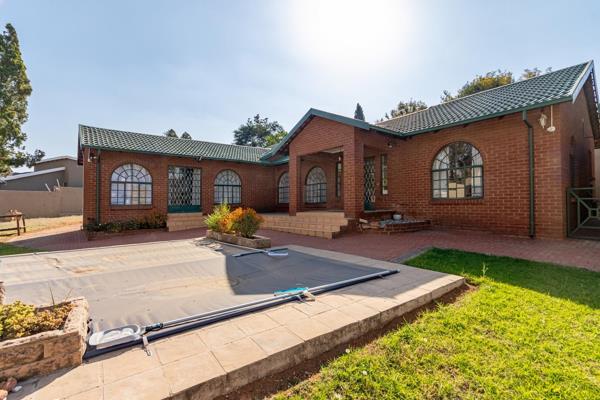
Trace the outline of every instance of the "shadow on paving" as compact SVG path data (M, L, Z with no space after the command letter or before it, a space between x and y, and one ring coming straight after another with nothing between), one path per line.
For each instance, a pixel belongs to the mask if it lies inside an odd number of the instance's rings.
M406 262L407 265L423 268L431 269L442 272L464 276L468 279L486 277L495 281L524 288L555 297L565 299L597 309L600 308L600 273L578 268L540 262L454 250L435 248Z

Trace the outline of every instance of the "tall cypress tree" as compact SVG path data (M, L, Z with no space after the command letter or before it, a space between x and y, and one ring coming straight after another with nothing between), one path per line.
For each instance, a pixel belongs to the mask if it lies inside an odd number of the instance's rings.
M357 119L365 121L365 118L364 113L362 107L358 102L354 113L354 119Z
M0 175L5 175L11 172L11 167L18 167L26 164L30 166L44 156L44 152L38 149L32 154L26 154L24 146L27 136L22 130L22 126L28 119L27 107L28 103L27 99L33 91L26 73L26 68L22 58L17 34L12 24L7 24L5 31L0 33Z

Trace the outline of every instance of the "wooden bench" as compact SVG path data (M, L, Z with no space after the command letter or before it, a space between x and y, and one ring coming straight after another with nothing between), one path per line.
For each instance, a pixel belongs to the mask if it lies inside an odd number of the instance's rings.
M0 215L0 221L8 220L9 221L13 220L16 221L16 226L11 228L4 228L0 229L0 232L5 231L17 231L17 235L20 236L21 228L25 234L26 232L26 227L25 218L24 214L20 213L15 214L10 214Z

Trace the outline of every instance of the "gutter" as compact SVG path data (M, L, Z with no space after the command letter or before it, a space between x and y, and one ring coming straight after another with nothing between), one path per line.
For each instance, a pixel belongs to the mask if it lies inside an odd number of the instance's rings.
M530 238L535 238L536 233L535 218L535 188L534 165L534 148L533 127L528 120L527 114L527 110L522 111L522 119L527 127L528 133L528 145L529 177L529 234Z

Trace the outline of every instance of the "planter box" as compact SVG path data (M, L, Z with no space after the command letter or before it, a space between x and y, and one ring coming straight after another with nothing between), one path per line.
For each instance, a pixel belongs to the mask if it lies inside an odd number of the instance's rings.
M106 239L114 237L129 236L144 233L148 233L163 232L167 231L167 228L157 228L153 229L143 229L127 230L119 232L92 231L84 230L87 240L99 240Z
M66 367L73 367L81 364L86 345L88 315L88 304L84 297L68 300L74 305L61 330L49 331L26 337L8 340L0 342L0 381L9 377L13 377L19 380L38 375L45 375ZM48 307L39 307L43 309Z
M233 234L223 233L216 232L211 230L207 230L206 237L214 240L246 247L262 249L271 247L271 242L270 238L263 237L257 235L252 238L247 238Z

